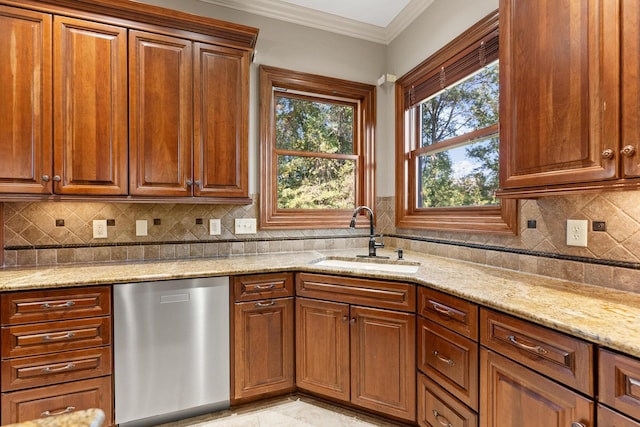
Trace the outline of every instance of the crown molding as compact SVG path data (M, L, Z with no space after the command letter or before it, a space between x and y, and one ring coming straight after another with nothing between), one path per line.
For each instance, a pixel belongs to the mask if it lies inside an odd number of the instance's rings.
M253 0L249 2L245 0L199 0L203 2L212 4L302 25L373 42L387 45L411 23L416 17L430 6L434 0L412 0L387 27L383 27L354 20L276 0Z

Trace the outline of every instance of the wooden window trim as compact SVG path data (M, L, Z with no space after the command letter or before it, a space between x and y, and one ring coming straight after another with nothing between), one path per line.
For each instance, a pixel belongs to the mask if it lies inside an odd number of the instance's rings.
M415 157L411 153L414 149L412 141L420 140L413 134L416 130L407 125L407 113L419 99L415 98L415 88L427 85L429 80L440 73L441 68L468 54L471 48L496 36L498 29L498 11L495 10L451 42L403 76L397 81L395 93L396 151L396 227L401 228L467 232L512 234L518 233L518 223L517 200L502 199L501 206L441 208L417 208L415 198L417 189L415 165Z
M327 228L348 228L353 209L278 209L275 178L276 168L276 151L274 106L275 98L273 88L278 88L358 101L360 106L357 134L361 136L354 142L354 150L358 156L356 164L356 205L366 205L374 209L375 205L375 152L374 148L376 121L376 88L372 85L261 65L260 70L260 142L261 160L260 229L304 229Z

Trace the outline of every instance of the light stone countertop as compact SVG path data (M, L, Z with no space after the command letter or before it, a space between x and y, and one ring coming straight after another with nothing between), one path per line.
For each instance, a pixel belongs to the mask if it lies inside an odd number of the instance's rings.
M390 273L366 269L346 270L342 268L313 266L313 262L328 256L352 256L356 253L367 253L363 250L313 251L290 253L222 257L218 258L131 263L123 263L13 269L0 270L0 291L57 288L74 286L164 280L181 278L274 272L287 270L329 273L409 282L430 287L534 322L640 358L640 295L596 286L582 284L455 260L405 251L405 260L420 262L420 267L415 274ZM395 257L393 250L383 249L378 254Z
M59 415L42 418L37 419L20 423L6 425L5 427L99 427L103 425L105 418L105 414L101 409L95 408L77 411L66 414Z

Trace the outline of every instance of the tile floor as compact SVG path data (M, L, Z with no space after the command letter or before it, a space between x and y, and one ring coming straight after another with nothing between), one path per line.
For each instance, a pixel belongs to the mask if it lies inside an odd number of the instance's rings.
M240 408L172 423L165 424L161 427L396 427L403 424L390 423L369 416L337 407L305 397L293 396L249 407Z

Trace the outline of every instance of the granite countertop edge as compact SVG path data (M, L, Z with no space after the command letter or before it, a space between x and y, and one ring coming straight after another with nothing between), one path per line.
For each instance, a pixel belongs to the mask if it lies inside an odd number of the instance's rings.
M0 292L28 290L177 279L184 278L292 271L303 271L409 282L442 291L468 300L636 357L640 357L640 294L621 291L599 286L588 285L505 269L407 251L403 251L405 260L421 263L416 274L393 273L367 269L349 269L314 265L315 261L330 257L354 257L354 250L324 250L271 254L243 255L201 259L58 266L31 268L9 268L0 270ZM388 248L378 252L393 258L396 254Z

